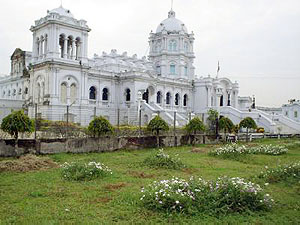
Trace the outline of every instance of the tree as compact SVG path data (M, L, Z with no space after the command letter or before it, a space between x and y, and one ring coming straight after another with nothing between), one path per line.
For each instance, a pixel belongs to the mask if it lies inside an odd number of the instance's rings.
M220 130L224 130L225 136L225 143L227 140L227 132L231 133L234 129L234 125L232 121L228 118L226 117L222 117L219 121L219 128Z
M250 117L248 117L244 118L240 123L239 126L245 128L246 128L247 136L246 140L248 141L248 133L249 129L256 129L257 127L257 126L254 120Z
M206 129L204 124L200 119L199 117L196 117L189 121L189 122L185 127L185 129L188 133L191 139L190 133L191 135L193 132L194 136L197 132L204 132ZM193 145L193 141L191 141L192 143Z
M160 131L167 131L169 130L169 126L165 120L164 120L159 116L155 116L149 123L147 126L147 129L153 133L155 133L157 138L157 147L159 147L159 135Z
M89 123L88 130L94 137L96 136L101 137L99 136L111 134L114 132L114 128L113 127L107 119L101 116L100 117L96 117Z
M1 125L1 129L5 132L9 133L10 135L14 137L16 145L18 142L19 134L22 133L29 132L27 133L32 133L34 130L34 121L32 120L26 115L24 113L21 109L20 111L15 111L10 114L4 118L3 119Z
M217 135L217 124L219 115L217 111L213 109L209 109L208 114L208 118L207 118L209 130L212 132L213 132L213 134Z

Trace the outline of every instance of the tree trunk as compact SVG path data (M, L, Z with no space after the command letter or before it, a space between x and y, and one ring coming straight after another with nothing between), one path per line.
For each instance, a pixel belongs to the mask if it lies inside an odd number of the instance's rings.
M156 142L157 140L157 148L161 147L160 146L159 141L159 131L157 131Z
M248 127L246 130L247 135L246 138L246 142L248 142Z

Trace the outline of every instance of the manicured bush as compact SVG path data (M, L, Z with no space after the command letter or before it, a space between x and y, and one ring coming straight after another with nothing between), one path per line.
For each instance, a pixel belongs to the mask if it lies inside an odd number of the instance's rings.
M273 205L273 200L269 195L264 193L262 188L257 184L246 181L242 178L236 177L235 178L221 177L214 181L206 181L202 179L194 179L192 176L189 181L183 180L185 179L174 178L170 180L164 180L157 182L156 181L141 190L142 194L140 199L145 207L154 210L166 212L175 212L192 214L203 213L211 214L215 215L222 214L237 213L249 211L260 211L269 210Z
M205 130L206 129L204 124L199 117L196 117L189 121L189 123L185 126L185 130L190 134L196 134L198 132L204 132Z
M212 134L216 134L217 130L216 128L217 124L217 121L219 117L219 113L215 110L213 109L209 109L208 114L207 123L209 130Z
M62 177L67 180L82 181L88 181L93 179L105 177L106 176L112 174L112 172L108 167L103 164L99 162L91 162L83 164L84 163L79 163L75 162L69 163L65 162L61 167L62 167Z
M34 130L34 123L27 115L26 116L22 110L18 111L15 111L8 115L9 116L4 117L1 124L1 128L3 131L8 133L15 138L16 143L17 143L19 136L20 133L26 133L24 132L32 133Z
M248 142L248 137L249 129L256 129L257 127L257 126L254 120L250 117L248 117L244 118L239 124L239 127L244 128L246 128L247 134L247 140Z
M155 168L175 169L180 169L186 166L183 164L178 156L179 155L171 156L165 153L163 149L160 149L159 151L154 154L148 157L144 160L144 164L150 167Z
M90 122L88 127L88 131L95 137L96 136L101 137L99 136L111 134L114 132L114 128L113 127L107 119L101 116L99 117L97 117Z
M154 134L156 134L157 143L157 147L159 147L159 137L160 131L167 131L169 130L169 126L168 123L159 116L155 116L149 123L147 126L147 130L151 131Z
M258 177L268 182L273 183L281 181L287 181L285 180L300 182L300 162L295 162L297 163L293 163L284 165L280 165L275 168L269 168L266 166L264 171L262 171Z

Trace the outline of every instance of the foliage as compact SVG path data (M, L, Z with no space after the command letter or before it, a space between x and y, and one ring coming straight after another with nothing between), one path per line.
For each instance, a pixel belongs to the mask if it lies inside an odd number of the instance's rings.
M248 117L244 118L240 123L239 126L245 128L247 128L247 132L248 130L249 129L256 129L257 127L257 126L254 120L250 117Z
M198 180L191 177L189 181L184 180L176 177L170 180L162 180L158 182L155 181L145 188L141 189L142 195L141 200L144 206L150 209L167 212L176 212L192 214L202 213L215 214L227 214L237 212L269 210L273 205L273 200L268 194L264 194L263 189L257 184L245 181L243 178L235 177L234 178L222 177L214 181L206 181L200 178Z
M155 168L175 169L180 169L185 167L185 166L178 157L178 155L176 155L173 157L165 153L163 149L160 149L159 151L154 154L148 157L144 160L144 164L150 167Z
M219 121L219 128L220 130L224 130L225 133L229 132L230 133L232 132L234 128L234 124L233 123L230 119L226 117L222 117Z
M273 144L266 145L262 145L250 147L246 147L245 145L239 145L235 143L231 144L229 144L212 150L209 154L216 156L220 156L224 158L237 159L241 159L242 154L243 155L250 154L256 154L275 155L273 156L279 155L286 154L288 150L285 146L281 145L271 145Z
M218 112L217 111L213 109L209 109L208 114L208 118L207 118L209 130L213 133L217 132L216 131L217 120L219 116Z
M62 177L67 180L82 181L88 181L93 179L100 178L104 177L110 174L112 174L112 172L108 167L103 164L99 162L89 162L88 164L84 164L76 163L75 162L69 163L65 162L61 167L62 167Z
M162 131L168 131L169 129L169 127L166 121L161 118L161 117L157 115L157 116L154 117L149 123L147 127L147 129L153 133L156 133L156 135L159 135L159 132Z
M300 160L299 162L287 164L285 165L280 165L275 168L268 168L266 165L265 170L266 171L261 171L260 175L258 177L267 181L268 182L273 183L281 181L292 180L297 182L299 181L300 183Z
M4 118L3 118L1 126L1 129L5 132L9 133L11 135L17 140L19 136L19 133L26 133L24 132L32 133L34 130L34 123L27 115L26 116L22 110L20 111L15 111L10 114Z
M204 124L199 117L196 117L189 121L189 123L185 126L185 130L190 134L192 133L196 134L198 132L204 132L205 130L205 126Z
M114 132L114 128L113 127L107 119L101 116L95 118L89 123L88 130L92 135L100 137L100 136L105 135L111 134Z

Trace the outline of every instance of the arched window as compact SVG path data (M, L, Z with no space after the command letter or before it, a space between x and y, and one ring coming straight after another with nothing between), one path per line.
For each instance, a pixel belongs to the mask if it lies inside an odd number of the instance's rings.
M157 104L161 104L161 92L159 90L157 93Z
M126 96L126 100L128 103L131 99L131 91L128 87L126 90L126 94L125 92Z
M170 41L169 42L169 51L173 52L177 51L177 41L176 40L172 40Z
M186 107L187 106L188 98L187 94L185 94L183 98L183 106Z
M62 83L61 86L61 101L63 104L67 104L67 87L66 83Z
M108 101L109 92L107 88L104 88L102 94L102 100L104 101Z
M13 89L13 96L17 95L16 94L16 89Z
M9 89L8 94L9 97L11 95L11 91Z
M147 102L145 103L149 103L149 89L147 89L143 94L143 98L141 98Z
M162 66L158 65L156 67L157 74L160 75L161 75L161 67Z
M2 96L5 97L5 93L6 94L4 90Z
M96 100L96 89L93 85L91 88L90 86L89 93L89 99L92 100Z
M64 50L65 52L64 46L65 36L66 35L62 34L59 36L59 40L60 52L60 57L63 58L64 58Z
M166 104L169 105L170 105L171 99L171 95L169 91L166 95Z
M178 92L175 96L175 105L178 106L179 104L179 99L180 97Z
M170 67L170 73L171 75L175 75L176 73L176 65L175 64L171 64Z
M20 87L19 90L18 94L21 95L22 95L22 89Z
M69 36L67 42L67 57L68 59L72 59L73 46L72 42L73 44L73 37L71 36Z
M73 83L70 87L70 98L71 104L76 102L77 98L77 89L76 84Z
M224 98L223 95L221 95L220 100L220 106L221 106L225 105L223 103Z
M232 95L228 94L228 99L227 106L231 106L231 96Z
M25 95L28 94L28 87L26 87L24 93Z

